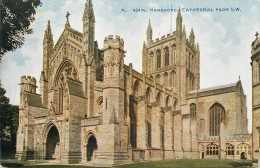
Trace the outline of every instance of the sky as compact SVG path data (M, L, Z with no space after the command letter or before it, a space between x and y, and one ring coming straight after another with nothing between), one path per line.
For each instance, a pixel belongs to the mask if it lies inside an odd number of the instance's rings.
M237 82L240 76L244 91L247 96L248 119L249 121L248 129L251 133L252 121L252 99L250 58L251 54L251 44L254 40L256 31L260 31L260 24L259 20L260 12L260 0L221 0L217 1L213 0L165 0L161 1L153 0L93 0L94 11L96 20L95 38L98 42L99 48L103 48L103 41L105 37L111 34L116 34L124 39L126 52L125 64L133 63L133 68L141 73L142 67L142 45L146 38L146 31L148 24L150 18L153 31L153 39L159 38L164 35L170 33L170 28L172 23L172 31L175 31L176 23L175 21L177 12L173 11L171 21L171 12L151 12L151 9L170 9L171 4L173 9L178 9L180 6L183 22L186 28L187 38L192 27L194 29L195 41L199 43L200 51L200 62L201 88L204 88ZM54 41L56 43L65 26L67 10L71 14L69 18L71 27L82 32L82 18L86 0L42 0L43 5L37 8L36 21L31 26L34 30L34 34L25 36L25 43L23 47L13 52L6 53L0 65L0 74L2 85L7 91L6 96L10 98L10 103L15 104L19 104L19 83L21 75L29 75L36 78L38 87L39 83L40 73L42 69L42 46L44 31L47 25L47 21L50 20L51 24ZM197 8L205 8L210 11L188 11ZM135 12L134 9L141 9L141 12Z

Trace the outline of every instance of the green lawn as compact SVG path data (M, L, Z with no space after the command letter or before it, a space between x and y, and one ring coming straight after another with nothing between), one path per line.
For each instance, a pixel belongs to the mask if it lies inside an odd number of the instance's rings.
M131 168L132 167L147 167L151 168L160 167L228 167L241 166L245 167L246 166L251 165L251 161L246 161L228 160L205 160L207 159L201 160L190 160L182 159L180 160L170 160L158 161L140 162L135 163L126 165L118 166L118 168L122 168L127 167Z
M252 165L251 161L247 161L229 160L205 160L207 159L201 160L195 160L182 159L178 160L171 160L157 161L141 162L137 162L129 164L117 166L114 166L118 168L123 168L128 167L126 168L136 167L140 168L145 167L149 168L162 167L213 167L234 167L241 166L246 167ZM73 168L78 167L82 168L88 166L78 165L46 165L29 162L25 162L13 161L14 162L9 162L3 163L2 161L1 165L5 167L18 167L37 168Z

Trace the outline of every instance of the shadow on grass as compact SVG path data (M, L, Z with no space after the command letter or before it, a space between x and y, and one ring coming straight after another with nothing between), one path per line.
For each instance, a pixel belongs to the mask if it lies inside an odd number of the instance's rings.
M18 163L1 163L1 166L6 167L22 167L25 165Z
M124 165L116 166L119 168L126 168L124 167L130 168L139 167L137 168L146 167L152 168L165 167L206 167L237 167L241 166L243 167L252 166L252 162L250 161L229 160L215 160L203 159L205 160L197 159L199 160L193 159L194 160L188 159L181 159L179 160L172 160L156 161L140 162Z

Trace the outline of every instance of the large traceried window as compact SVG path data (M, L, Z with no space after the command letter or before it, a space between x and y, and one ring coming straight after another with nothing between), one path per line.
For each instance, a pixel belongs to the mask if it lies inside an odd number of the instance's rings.
M157 57L157 68L160 68L161 66L161 51L159 50L158 49L156 53Z
M169 64L169 48L167 46L165 49L165 66L168 66Z
M209 114L210 112L210 120L209 118L210 124L209 122L210 130L210 136L219 136L220 132L220 125L221 123L224 119L225 115L225 111L222 105L218 103L215 103L210 109Z
M54 88L55 86L54 93L53 103L58 106L56 106L55 114L62 114L64 111L69 109L69 94L68 89L66 84L69 81L79 82L78 72L72 62L68 60L64 60L60 65L58 69L54 78Z
M215 144L210 144L208 145L207 146L207 155L218 155L219 153L219 146Z
M175 45L171 48L173 48L172 53L173 64L176 64L176 46Z
M150 54L150 68L149 68L151 72L152 72L154 65L154 53L152 51Z
M197 104L194 103L190 104L190 116L191 118L195 118L196 116L196 105Z
M227 143L226 146L226 155L234 155L234 145Z

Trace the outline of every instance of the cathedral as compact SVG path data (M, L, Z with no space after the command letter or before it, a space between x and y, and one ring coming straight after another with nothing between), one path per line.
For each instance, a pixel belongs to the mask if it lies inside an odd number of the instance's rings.
M252 56L251 56L252 76L252 128L252 136L253 156L252 160L254 165L257 166L257 162L259 167L260 165L260 40L258 32L256 32L256 37L251 46L251 52Z
M36 78L29 76L21 76L20 86L19 127L17 133L17 147L16 158L24 160L32 159L43 160L56 160L65 164L78 163L96 165L113 165L141 161L172 159L252 159L252 136L248 132L248 125L246 99L240 79L235 83L200 89L200 53L199 44L195 42L195 34L192 28L188 37L186 33L180 10L177 12L176 23L176 31L172 32L154 40L151 20L149 20L146 34L148 39L143 43L142 58L142 74L133 69L132 62L128 66L124 62L125 53L124 46L124 40L117 35L110 35L104 38L103 48L99 48L98 44L95 40L95 18L92 1L87 0L82 19L84 29L80 32L72 28L67 17L67 22L56 44L54 44L49 20L43 39L43 67L41 73L39 90L40 94L36 93Z

